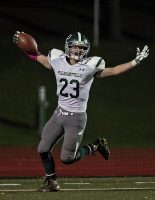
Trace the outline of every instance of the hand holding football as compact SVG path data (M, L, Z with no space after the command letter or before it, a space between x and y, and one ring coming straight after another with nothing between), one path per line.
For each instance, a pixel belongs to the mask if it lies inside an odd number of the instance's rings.
M34 38L30 35L23 32L19 32L19 34L16 34L16 42L17 46L23 50L25 52L31 54L37 55L38 53L38 47L36 42Z

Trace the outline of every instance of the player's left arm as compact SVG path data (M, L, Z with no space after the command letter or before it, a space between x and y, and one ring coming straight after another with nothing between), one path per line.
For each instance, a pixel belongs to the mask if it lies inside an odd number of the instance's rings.
M114 67L109 67L104 69L96 74L96 77L101 78L102 78L106 77L120 74L125 72L133 68L139 64L146 58L148 57L149 53L149 49L147 45L146 45L141 52L139 48L137 48L137 54L135 59L127 63L121 64Z

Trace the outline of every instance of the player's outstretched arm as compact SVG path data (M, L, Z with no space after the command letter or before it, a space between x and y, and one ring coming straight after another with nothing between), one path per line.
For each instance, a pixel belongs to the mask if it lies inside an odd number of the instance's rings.
M37 61L41 64L46 68L48 69L52 69L51 65L50 65L46 56L42 54L38 56L37 57Z
M48 69L51 69L51 67L46 56L42 54L38 51L38 46L34 38L30 35L23 32L16 31L14 35L13 36L13 42L28 56L31 60L36 61L37 61L42 64L42 65Z
M147 45L146 44L141 52L139 48L137 48L137 52L136 57L135 59L127 63L121 64L114 67L110 67L106 68L100 72L98 72L97 76L98 78L102 78L106 77L120 74L125 72L133 68L139 64L145 59L148 57L149 53L149 49Z

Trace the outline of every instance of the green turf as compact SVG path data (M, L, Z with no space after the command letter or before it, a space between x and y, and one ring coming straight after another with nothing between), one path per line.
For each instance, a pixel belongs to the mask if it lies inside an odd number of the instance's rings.
M18 200L22 199L22 200L45 199L43 200L54 199L59 200L63 199L67 200L74 199L79 200L83 199L94 200L94 199L99 200L101 199L106 200L108 199L113 200L139 200L146 199L153 200L155 193L155 177L129 177L131 178L124 177L120 178L117 177L113 178L62 178L58 179L62 190L56 193L39 193L35 192L36 188L42 184L42 179L1 179L0 184L21 184L17 186L4 186L0 185L0 200L10 200L14 199Z

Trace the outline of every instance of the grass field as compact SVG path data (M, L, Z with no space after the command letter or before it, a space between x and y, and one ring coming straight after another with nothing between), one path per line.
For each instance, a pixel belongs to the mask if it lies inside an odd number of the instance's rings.
M50 199L59 200L70 200L74 199L79 200L120 200L141 200L145 199L149 200L153 200L155 196L155 177L116 177L112 178L59 178L58 180L61 187L61 191L56 193L39 193L35 192L36 188L40 187L43 181L42 179L0 179L0 199L3 200L35 200L33 199L42 200L46 200Z

